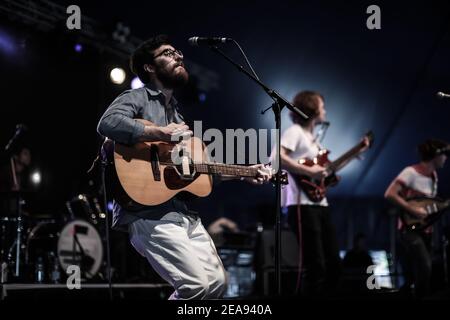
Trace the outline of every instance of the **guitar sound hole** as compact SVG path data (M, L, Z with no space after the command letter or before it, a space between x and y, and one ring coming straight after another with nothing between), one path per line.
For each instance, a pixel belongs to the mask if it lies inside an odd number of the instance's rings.
M192 180L185 180L181 179L179 175L175 169L171 167L166 167L164 170L164 180L166 185L168 189L173 190L178 190L184 188L193 182L200 174L198 173L195 174Z

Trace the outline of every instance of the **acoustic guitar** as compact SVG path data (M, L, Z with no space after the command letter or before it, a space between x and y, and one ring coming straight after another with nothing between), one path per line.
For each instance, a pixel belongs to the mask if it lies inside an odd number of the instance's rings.
M128 146L108 140L103 145L109 160L114 163L114 170L110 170L109 178L112 179L114 197L121 206L131 209L141 206L153 206L161 204L176 196L186 197L186 195L205 197L211 193L213 184L212 175L223 175L255 178L259 175L258 170L265 170L273 174L273 169L267 167L262 169L241 165L234 165L208 162L205 144L198 137L191 137L178 143L156 142L140 142L132 146ZM281 175L281 184L287 184L287 175L284 171ZM146 125L155 125L149 121L141 119L136 119Z

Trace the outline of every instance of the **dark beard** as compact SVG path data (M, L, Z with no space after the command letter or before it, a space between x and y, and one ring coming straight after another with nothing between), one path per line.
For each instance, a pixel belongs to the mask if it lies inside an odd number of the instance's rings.
M182 72L177 74L174 73L174 68L171 72L167 72L164 68L157 67L155 70L156 77L158 78L165 88L171 89L175 89L179 88L187 83L189 79L189 75L185 68Z

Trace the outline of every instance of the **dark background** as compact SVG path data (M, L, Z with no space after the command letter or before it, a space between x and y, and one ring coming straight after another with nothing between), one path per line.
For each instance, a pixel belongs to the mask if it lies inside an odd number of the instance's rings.
M101 142L96 130L98 120L111 101L121 92L129 88L131 78L126 55L108 50L114 41L107 39L118 20L129 26L133 37L143 39L161 33L169 34L177 48L182 50L191 69L198 65L213 75L217 85L211 88L202 83L201 72L191 72L191 85L179 95L183 113L191 120L203 120L203 130L210 128L268 128L274 128L273 115L259 113L272 102L263 91L219 56L204 47L190 47L186 40L192 36L220 36L233 38L241 44L261 79L290 100L298 91L308 89L320 91L325 97L328 120L332 123L322 144L332 151L332 159L353 146L368 129L375 132L375 142L362 161L356 161L342 171L342 182L329 194L341 247L350 247L353 235L358 231L366 232L371 248L389 249L394 220L382 195L390 182L404 167L417 161L415 145L428 137L450 140L450 100L436 99L436 91L450 92L450 4L446 1L335 2L315 1L279 1L268 3L257 1L235 1L200 3L122 1L58 1L63 8L73 3L80 6L83 18L89 17L98 27L94 38L87 39L81 31L67 31L64 18L59 21L59 27L39 28L37 23L23 23L20 18L2 11L0 22L0 145L4 146L13 134L16 123L25 123L29 129L23 140L32 149L33 165L42 171L43 180L41 186L29 201L29 209L33 214L66 215L64 203L79 193L95 192L99 186L98 176L86 174ZM242 229L253 229L259 220L269 227L273 220L275 195L273 186L254 187L238 182L224 182L217 187L211 196L196 201L191 205L200 211L206 225L221 215L236 221ZM366 7L375 3L381 7L381 30L368 30L366 26ZM114 66L121 66L127 70L127 81L122 85L114 85L109 80L109 70ZM442 197L450 197L450 169L440 171L439 191ZM230 44L222 49L243 64L237 49ZM283 110L283 129L290 125L288 111ZM74 52L73 45L78 42L83 44L83 52ZM204 94L205 101L198 101L199 94ZM82 30L87 25L83 19Z

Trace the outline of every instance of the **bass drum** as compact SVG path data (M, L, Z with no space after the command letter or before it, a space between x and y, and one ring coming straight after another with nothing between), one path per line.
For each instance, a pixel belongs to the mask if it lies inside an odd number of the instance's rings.
M67 268L72 265L77 265L80 269L82 278L92 279L98 272L102 264L103 258L103 246L101 238L98 232L93 225L86 221L82 220L73 220L63 226L53 221L44 221L37 224L31 231L28 236L26 244L26 263L37 268L38 264L42 264L49 281L56 263L66 272Z

